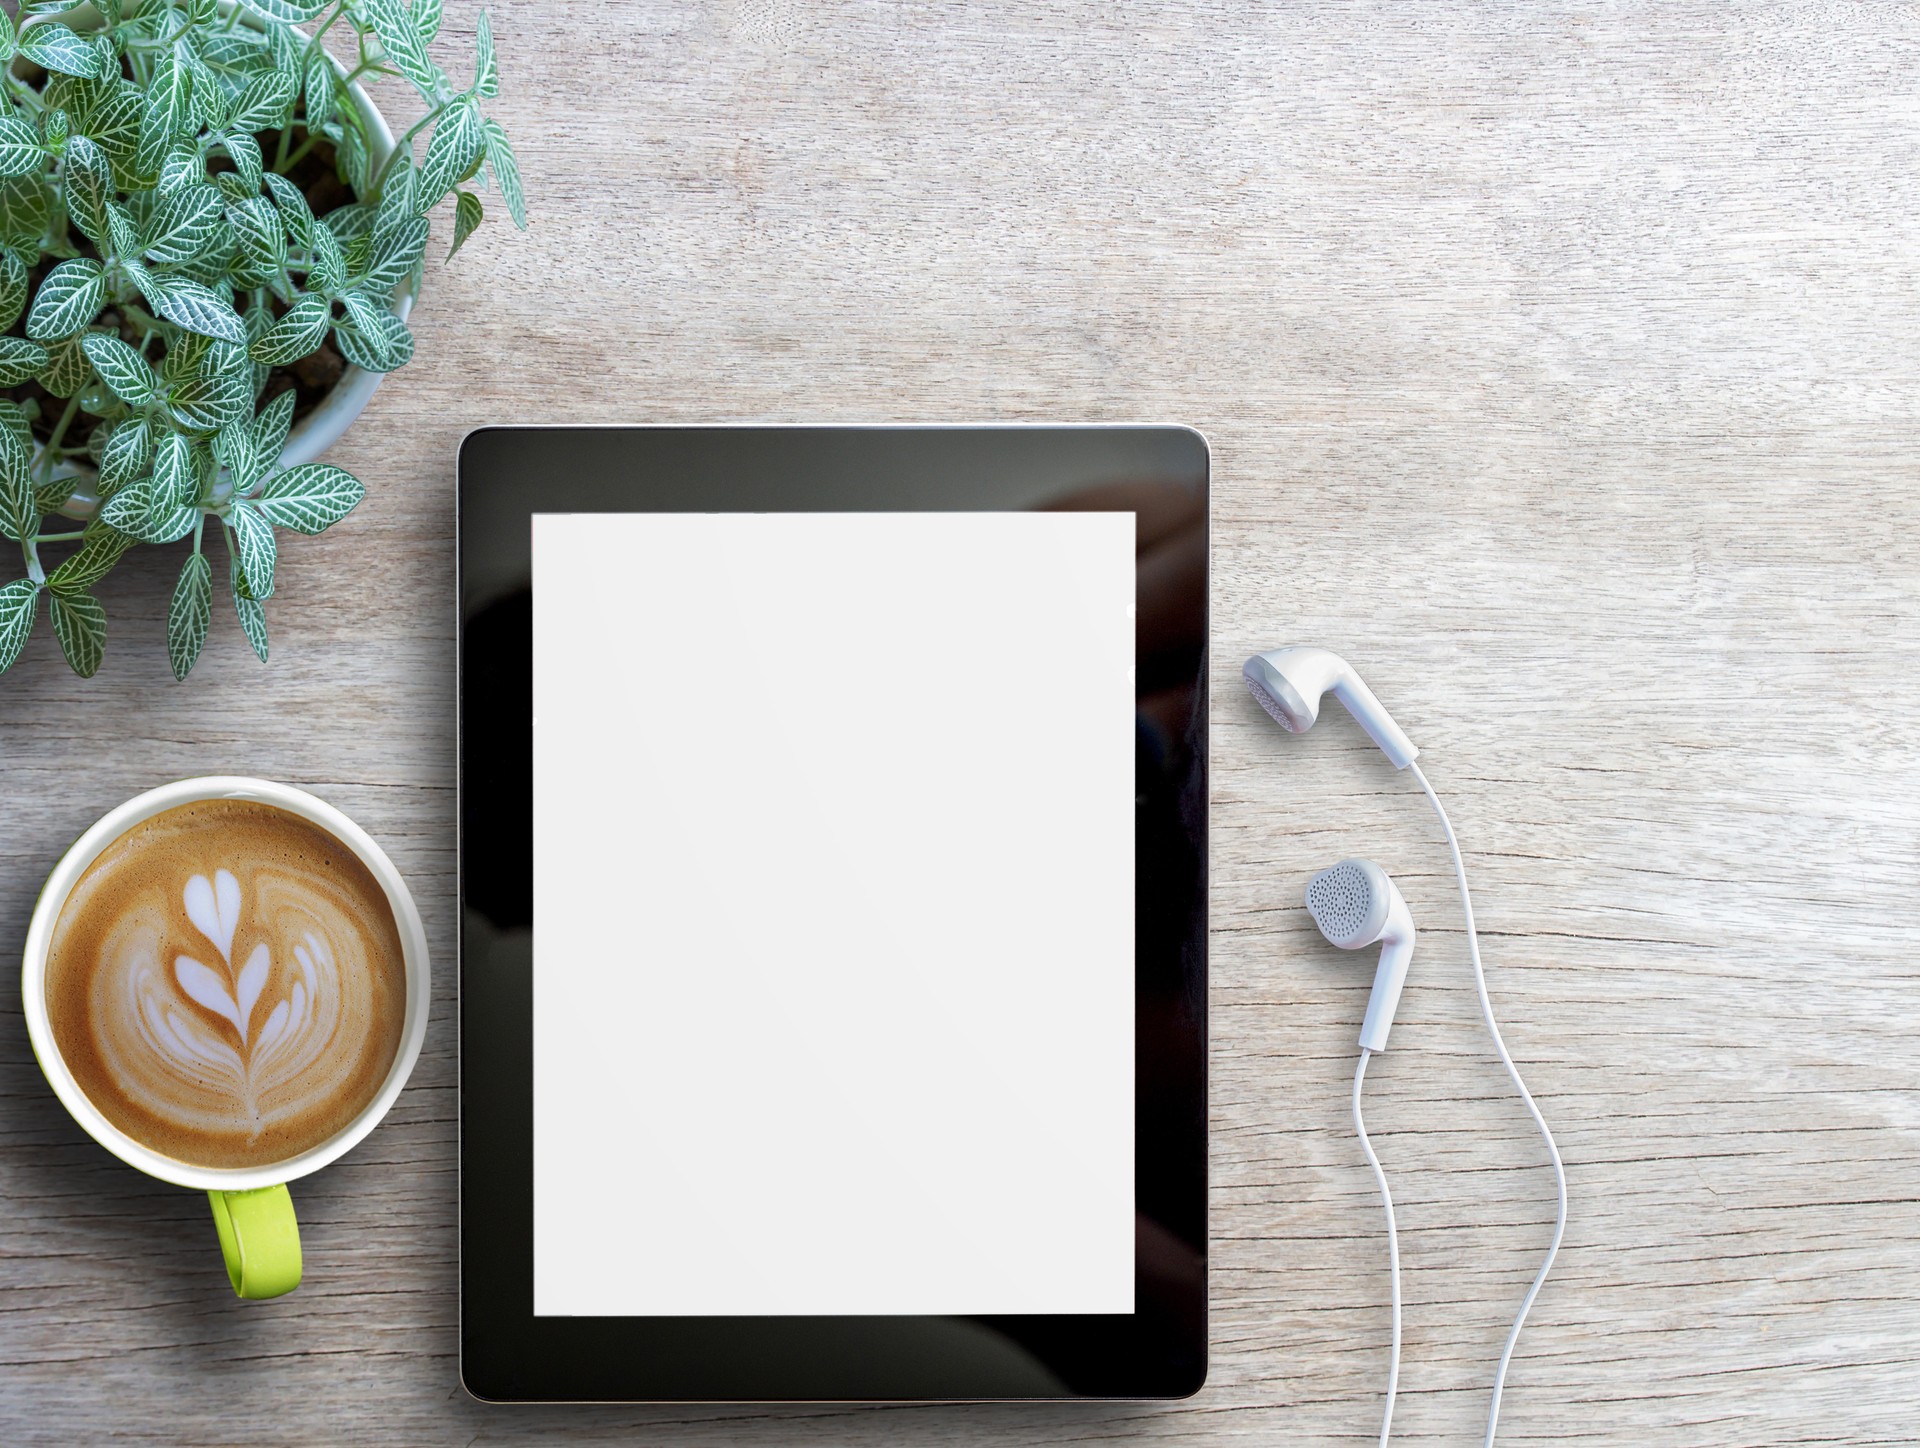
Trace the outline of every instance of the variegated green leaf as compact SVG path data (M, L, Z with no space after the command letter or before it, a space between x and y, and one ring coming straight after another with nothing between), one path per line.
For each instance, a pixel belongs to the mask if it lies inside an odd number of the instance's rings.
M240 565L252 596L258 599L270 598L273 592L276 547L271 524L247 502L235 499L230 506L227 515L238 550Z
M179 62L187 67L192 74L190 100L192 118L195 128L218 130L224 125L230 112L228 97L195 48L181 47L177 52Z
M489 118L484 123L486 138L486 158L510 215L518 228L524 230L527 224L523 188L516 160L504 131L497 122Z
M147 227L146 255L164 264L184 262L204 254L216 237L223 219L223 201L217 189L202 180L173 191L164 196Z
M102 604L90 592L49 592L50 614L55 635L72 670L82 678L92 677L97 671L103 656L106 633L106 615Z
M244 276L262 278L276 275L286 260L286 235L279 214L271 201L256 195L252 199L229 204L226 215L236 246L236 268Z
M305 114L310 117L328 117L334 112L339 90L338 81L332 65L322 52L307 61L304 74Z
M330 0L289 0L240 0L245 7L268 20L299 24L313 20L326 8Z
M346 262L339 240L330 228L318 225L314 230L311 247L311 261L307 281L309 290L329 295L335 293L344 285L346 278Z
M407 151L399 150L382 183L382 190L372 222L372 230L375 236L385 235L415 218L419 214L418 178Z
M419 33L401 0L361 0L359 8L361 16L375 31L388 61L430 100L434 99L436 73Z
M36 171L21 176L0 178L0 241L37 253L44 238L52 206L50 183L45 173Z
M423 212L431 209L469 172L487 144L486 134L478 108L471 101L462 99L450 106L437 123L428 146L421 174L419 208Z
M177 47L156 52L147 89L147 117L167 141L192 129L193 121L191 98L193 75L191 66L184 60L182 51ZM146 143L147 127L143 126L143 150Z
M12 387L37 375L47 363L47 352L44 346L26 339L0 335L0 387Z
M284 365L308 356L317 350L325 339L331 316L330 304L325 297L308 294L299 298L269 331L249 347L248 354L254 361L270 365Z
M474 93L483 98L492 98L498 94L498 73L493 32L488 15L484 8L478 13Z
M47 359L37 378L47 390L57 397L71 397L88 384L93 375L91 363L85 352L80 333L46 343Z
M28 277L26 267L17 255L10 251L0 252L0 328L11 327L24 309L27 296Z
M243 632L262 663L268 660L268 641L263 605L250 595L229 532L230 590Z
M232 345L198 334L182 334L174 337L157 370L162 391L167 391L185 380L236 367L236 349Z
M251 415L244 415L242 420L226 426L211 441L216 462L231 475L234 492L246 494L266 471L255 450Z
M207 179L205 163L197 147L187 141L175 139L169 146L162 158L157 183L158 190L163 194L204 184Z
M45 164L47 155L36 129L17 115L0 116L0 175L7 176L21 175L37 169Z
M155 511L169 512L192 502L198 490L198 475L194 462L192 445L189 439L178 433L169 432L162 436L156 449L150 485L151 497L150 507Z
M455 226L453 240L447 255L449 262L465 241L478 228L484 217L483 205L477 194L467 191L458 191L456 197Z
M292 181L276 172L268 171L263 178L295 244L303 250L311 248L313 234L316 224L311 210L302 192Z
M0 433L9 434L22 451L22 456L30 457L33 449L33 439L29 422L19 405L9 399L0 399ZM0 449L8 446L6 437L0 437Z
M148 513L129 530L139 543L164 544L178 541L191 533L200 515L197 509L191 506L169 509L155 503Z
M242 317L246 327L249 347L270 330L275 319L269 305L256 300ZM273 370L266 364L249 359L248 364L251 375L251 390L257 404ZM284 276L278 275L268 281L277 298L285 289Z
M302 38L288 25L268 25L265 29L272 66L292 78L298 87L304 53Z
M137 256L139 249L139 241L137 228L124 208L115 203L109 203L107 208L109 244L117 259L125 259Z
M305 534L317 534L345 516L365 495L364 485L343 469L315 462L290 469L270 477L256 498L257 509L272 523Z
M377 295L389 295L411 272L424 253L429 233L429 223L423 218L417 217L386 233L377 233L373 239L370 262L363 281L365 288Z
M243 345L247 339L244 325L227 300L208 287L184 278L158 276L136 265L125 268L149 304L160 316L191 332Z
M439 32L442 18L442 0L413 0L411 12L415 26L423 45L430 45Z
M199 432L214 432L239 420L249 412L251 401L251 374L225 371L183 380L169 391L167 401L174 416L182 425Z
M253 135L243 132L231 132L224 138L224 145L235 167L235 184L240 188L235 196L258 197L264 173L264 161L259 144ZM221 179L228 179L230 173L222 172Z
M151 467L154 449L151 426L143 417L124 421L112 427L103 448L100 463L101 486L110 496L128 484L147 475Z
M364 335L382 363L378 370L387 370L384 365L387 349L385 334L381 321L383 309L361 292L344 292L338 299L346 314L345 325Z
M413 352L413 337L404 324L391 313L375 309L375 319L382 335L378 341L371 341L357 328L343 325L336 327L333 338L346 361L367 371L384 372L396 370L410 360Z
M143 106L139 136L131 170L134 175L145 179L148 185L160 171L165 157L175 141L175 133L168 128L168 110L146 101Z
M28 317L26 331L29 338L44 340L69 336L88 323L99 313L106 297L101 264L89 258L73 258L58 264L43 280Z
M244 361L240 349L231 344L201 335L190 335L176 338L159 368L162 385L170 388L183 379L243 369Z
M292 419L296 399L293 390L282 391L262 408L252 424L253 442L256 456L266 464L278 458L285 445Z
M130 84L122 84L112 88L94 109L85 126L85 132L110 160L122 180L129 180L128 170L134 165L138 153L141 121L145 106L141 91Z
M16 541L33 535L38 529L40 510L34 491L30 467L31 455L9 431L0 442L0 533Z
M153 504L153 490L150 476L144 476L123 484L104 503L98 516L108 526L136 540L140 538Z
M18 657L31 631L41 586L30 578L22 578L0 587L0 672L4 672Z
M110 163L104 152L86 136L73 136L69 142L63 165L63 181L69 214L85 235L99 247L108 243L108 207L116 191Z
M61 474L34 485L33 494L36 508L43 514L58 511L66 505L72 497L78 480L71 475Z
M47 578L47 587L57 593L82 594L93 588L114 566L135 540L108 525L102 520L89 528L80 548L61 563Z
M96 371L116 396L134 408L142 407L154 394L159 383L151 369L139 352L116 336L105 333L90 332L83 335L82 344Z
M321 224L331 230L343 247L357 239L368 239L374 230L378 214L377 209L362 203L351 203L329 211Z
M227 129L249 133L278 129L286 124L299 89L293 78L275 70L259 72L249 80L236 101L232 115L224 124Z
M350 188L357 194L366 194L370 184L370 158L368 144L357 117L352 111L344 112L349 119L336 143L336 166Z
M204 552L195 551L185 561L174 590L168 612L167 639L170 664L177 680L184 680L196 661L205 641L209 627L211 603L211 571Z
M18 40L18 53L47 70L75 76L95 77L102 73L101 53L66 26L56 22L38 22L27 27Z
M0 65L12 59L17 47L17 36L14 22L11 16L0 10Z

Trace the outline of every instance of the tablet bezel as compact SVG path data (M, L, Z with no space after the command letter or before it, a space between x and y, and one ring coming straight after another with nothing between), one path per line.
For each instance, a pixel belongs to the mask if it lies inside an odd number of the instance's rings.
M1183 736L1170 742L1137 732L1138 771L1179 764L1155 809L1156 868L1136 870L1137 951L1136 978L1153 1009L1136 1002L1136 1308L1132 1314L1011 1317L536 1317L533 1313L532 930L495 930L476 900L517 922L519 880L531 881L531 640L518 632L518 592L531 589L530 526L534 512L996 511L1045 505L1082 488L1171 488L1207 501L1208 446L1193 429L1155 426L913 427L490 427L467 435L458 451L456 501L460 749L460 1363L466 1390L487 1401L877 1401L1183 1398L1205 1378L1207 692L1204 587L1190 679L1194 704ZM526 752L510 722L525 717Z

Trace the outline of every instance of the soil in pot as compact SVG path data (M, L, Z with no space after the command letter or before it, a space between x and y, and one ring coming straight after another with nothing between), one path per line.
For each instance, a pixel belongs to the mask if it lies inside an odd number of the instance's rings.
M296 426L327 397L347 367L330 334L319 351L290 365L273 367L258 403L262 406L289 389L297 394L292 422ZM356 198L336 172L334 146L322 138L285 173L303 192L316 216L322 217ZM31 380L0 390L0 396L20 404L30 418L35 439L43 443L50 441L71 400L52 395L36 380ZM99 420L82 405L68 421L60 444L68 450L82 450ZM36 296L42 278L61 258L42 257L28 272L28 298ZM279 132L264 132L257 138L269 159L278 152ZM110 307L99 316L96 326L119 326L119 315ZM74 229L72 233L83 256L98 257L90 243ZM131 345L139 346L139 334L131 325L121 327L121 337ZM27 310L7 332L23 337ZM213 171L233 168L224 156L209 162ZM285 310L281 303L269 295L268 302L276 318Z

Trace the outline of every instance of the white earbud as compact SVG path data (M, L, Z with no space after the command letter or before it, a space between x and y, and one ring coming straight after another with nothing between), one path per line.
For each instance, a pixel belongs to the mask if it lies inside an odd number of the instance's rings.
M1316 874L1306 888L1305 905L1324 937L1339 949L1354 950L1377 944L1382 947L1372 991L1358 1041L1363 1051L1383 1053L1412 957L1416 934L1408 905L1384 869L1368 859L1349 858Z
M1293 645L1250 657L1243 667L1243 676L1256 702L1289 732L1303 733L1315 724L1322 695L1330 690L1399 770L1407 767L1419 752L1350 665L1329 650Z

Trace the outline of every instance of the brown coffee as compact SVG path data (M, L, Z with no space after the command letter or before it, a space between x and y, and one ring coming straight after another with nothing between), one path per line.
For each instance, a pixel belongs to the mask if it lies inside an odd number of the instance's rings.
M139 823L108 846L78 880L55 923L46 970L46 1002L57 1048L82 1091L116 1128L154 1151L191 1165L228 1168L271 1165L320 1145L352 1122L380 1091L399 1049L405 1020L406 978L400 935L385 891L357 855L325 830L286 810L250 801L210 800L179 806Z

